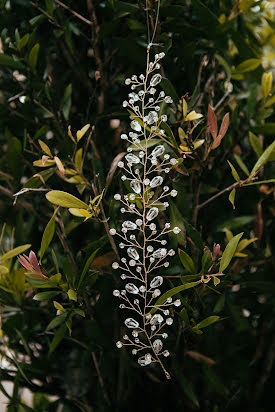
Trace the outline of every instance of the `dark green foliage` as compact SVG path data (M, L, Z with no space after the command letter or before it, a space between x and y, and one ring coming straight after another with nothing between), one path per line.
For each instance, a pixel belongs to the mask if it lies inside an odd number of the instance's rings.
M111 292L120 285L119 276L110 268L115 256L115 248L108 235L108 225L119 227L122 218L112 196L127 190L121 182L117 164L126 149L119 137L129 126L129 115L122 105L127 93L124 81L126 77L144 72L147 41L145 2L101 1L58 1L0 0L0 229L3 228L0 245L0 264L1 356L5 357L9 366L2 366L0 390L4 392L3 381L13 381L14 389L8 400L8 412L19 411L140 411L150 407L154 412L199 410L213 412L240 410L263 412L272 411L275 349L274 308L274 186L274 147L275 121L272 108L275 101L271 71L274 60L274 11L265 9L271 5L263 1L174 0L161 2L159 23L155 41L162 44L154 49L165 52L162 87L176 102L168 112L167 148L179 158L186 157L171 174L169 185L180 193L170 206L170 221L182 229L180 237L170 236L171 246L180 250L162 274L166 277L165 288L182 300L183 310L175 309L173 329L167 343L172 355L169 361L172 381L166 382L158 369L138 367L133 356L115 347L123 317ZM29 244L42 260L41 265L44 278L21 268L14 257L24 249L7 257L3 254L16 247ZM25 406L19 388L29 388L34 395L33 408ZM204 115L198 126L190 132L196 121L186 121L186 115L193 111ZM148 1L151 22L155 19L155 2ZM219 271L221 254L218 244L225 253ZM49 189L57 190L49 196L45 196ZM209 278L206 273L221 275Z

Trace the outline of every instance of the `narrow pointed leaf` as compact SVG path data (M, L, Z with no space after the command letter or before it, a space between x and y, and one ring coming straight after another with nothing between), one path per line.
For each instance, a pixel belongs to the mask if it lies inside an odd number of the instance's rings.
M267 162L269 157L271 154L275 149L275 141L273 141L273 143L268 146L262 154L254 166L251 172L251 176L252 176Z
M158 310L156 305L160 305L164 303L168 298L173 296L176 294L188 289L195 287L200 284L201 284L201 281L199 279L198 281L187 283L177 287L171 289L165 293L156 301L155 306L150 312L152 314Z
M195 273L195 265L191 257L184 251L180 249L178 251L180 259L182 264L188 272L188 273L193 274Z
M229 265L231 260L234 255L238 244L243 234L243 232L235 236L231 239L227 245L225 250L224 251L220 262L219 271L220 272L222 273L228 266Z
M221 318L218 316L209 316L194 326L193 328L201 329L206 327L218 321Z
M217 137L218 128L217 127L217 119L214 111L212 107L209 104L208 109L208 123L211 134L214 139Z
M26 245L19 246L2 255L0 258L0 261L4 261L12 258L22 253L26 250L30 248L31 246L31 244L24 244Z
M40 261L41 261L44 255L44 254L51 242L55 231L55 216L58 210L58 208L56 208L53 214L44 231L42 238L40 252Z

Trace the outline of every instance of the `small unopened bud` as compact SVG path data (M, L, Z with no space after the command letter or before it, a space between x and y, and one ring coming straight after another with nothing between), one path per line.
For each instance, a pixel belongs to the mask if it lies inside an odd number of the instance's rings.
M219 254L220 250L220 246L219 244L215 244L214 242L213 251L213 259L215 259Z

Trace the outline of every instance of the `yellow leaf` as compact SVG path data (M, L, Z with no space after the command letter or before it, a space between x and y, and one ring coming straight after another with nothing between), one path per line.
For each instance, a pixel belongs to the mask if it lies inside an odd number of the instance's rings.
M54 158L56 165L61 173L64 175L65 173L65 169L60 159L56 156Z
M182 101L183 117L185 120L185 116L186 118L188 108L186 100L183 98Z
M269 95L271 90L272 84L272 73L271 71L268 73L264 73L262 76L262 86L263 100L265 101Z
M264 106L265 108L270 106L274 104L275 102L275 95L273 96L266 102Z
M51 152L48 146L44 142L39 139L38 141L41 148L45 153L51 157L53 157Z
M82 163L82 155L83 149L81 148L76 152L75 156L75 160L74 158L75 165L78 171L81 171Z
M224 24L226 21L226 16L223 12L219 17L218 19L220 23L220 24Z
M61 311L65 311L64 307L59 303L57 301L53 301L54 306L56 309Z
M90 124L86 124L88 125L85 125L82 129L77 131L77 141L79 141L85 134L90 127Z
M43 157L43 158L33 162L33 165L40 167L46 167L55 165L55 161L53 160L49 160L48 161L48 157L47 156ZM45 159L46 157L47 159Z
M71 127L69 124L68 129L68 135L73 142L76 143L76 142L71 132Z
M194 144L194 148L195 150L201 146L202 146L205 141L205 139L199 139L195 141Z
M182 144L178 147L184 152L191 152L190 148L189 148L186 146Z
M194 112L196 111L192 111L185 117L185 121L190 121L198 119L202 117L203 117L203 115L199 113Z
M181 143L183 143L184 145L185 141L186 134L183 129L179 127L178 130L179 140L180 138Z
M92 216L92 214L91 214L87 211L83 209L71 208L69 208L69 212L73 215L77 217L81 217L84 218L82 217L91 218Z

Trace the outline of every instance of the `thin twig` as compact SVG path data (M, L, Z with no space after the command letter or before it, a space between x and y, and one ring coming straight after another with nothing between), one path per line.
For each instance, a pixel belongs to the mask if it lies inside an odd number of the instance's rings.
M108 394L106 390L102 376L100 370L99 365L94 352L92 352L92 356L93 360L98 376L100 385L102 389L103 395L106 402L110 407L111 405L111 403Z
M38 6L39 5L33 2L30 2L32 6L36 8L38 10L49 19L50 23L54 25L56 27L62 30L65 30L65 28L56 22L54 18L48 14L45 10Z
M89 20L84 17L75 11L65 4L63 3L59 0L52 0L56 3L62 7L67 10L76 17L84 22L89 25L91 25L93 24L92 21Z

